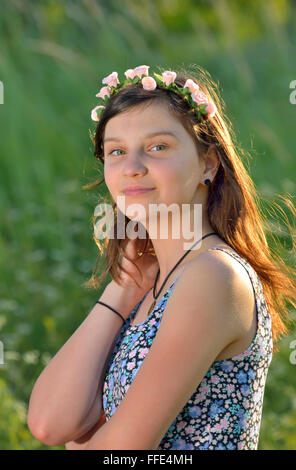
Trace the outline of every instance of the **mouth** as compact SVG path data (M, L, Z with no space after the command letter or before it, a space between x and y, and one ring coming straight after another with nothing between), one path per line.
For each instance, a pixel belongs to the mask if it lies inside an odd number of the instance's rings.
M155 190L155 188L150 188L148 189L132 189L123 191L124 194L128 196L132 196L139 195Z

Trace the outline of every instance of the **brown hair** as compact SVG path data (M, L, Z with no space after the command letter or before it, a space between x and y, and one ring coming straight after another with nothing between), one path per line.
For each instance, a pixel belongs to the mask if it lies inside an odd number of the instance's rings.
M282 336L288 334L289 311L284 302L288 301L296 308L296 283L293 269L287 266L281 257L269 248L265 234L268 224L259 206L257 193L253 182L244 166L239 154L245 155L236 142L231 123L224 111L225 105L220 95L217 84L212 80L209 73L199 66L194 66L194 71L179 69L175 82L178 86L183 87L187 79L192 79L217 107L216 115L209 119L203 118L199 123L194 112L183 98L170 90L157 88L152 91L144 90L140 82L123 88L111 97L106 107L101 114L94 134L91 138L95 148L94 155L104 164L103 138L106 124L112 117L137 105L150 104L153 100L162 101L190 134L195 142L198 153L203 154L211 144L215 144L218 150L221 162L215 177L209 189L207 208L208 219L215 232L240 255L247 260L257 273L262 283L266 300L272 320L272 331L274 343ZM109 272L113 280L118 281L121 267L120 261L122 255L130 258L123 253L127 239L116 239L117 215L116 203L112 203L115 216L114 229L114 238L99 242L97 238L92 236L101 253L98 258L95 269L89 281L83 285L87 288L98 288ZM137 239L137 249L144 253L154 247L146 231L146 239ZM106 265L102 274L96 279L98 263L105 249L106 253ZM292 215L296 216L295 207L287 197L280 196L290 207ZM102 179L91 184L85 185L82 189L90 189L98 186L105 181ZM125 216L125 225L130 220ZM160 73L165 70L158 67ZM294 247L293 237L291 252ZM278 350L274 345L274 352ZM275 241L271 233L271 238Z

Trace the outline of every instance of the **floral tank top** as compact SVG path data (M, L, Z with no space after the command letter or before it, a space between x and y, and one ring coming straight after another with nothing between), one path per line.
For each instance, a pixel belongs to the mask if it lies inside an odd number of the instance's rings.
M182 410L173 421L163 437L157 450L257 450L262 413L264 392L267 374L272 358L273 345L271 323L271 317L266 303L262 284L257 274L250 264L233 250L223 247L216 247L209 250L219 249L227 253L242 264L248 272L254 291L257 315L257 331L250 345L245 351L230 358L213 362L202 380ZM120 404L146 356L155 338L168 299L177 279L158 302L149 316L140 324L131 326L131 322L148 292L132 311L120 332L108 362L103 388L103 407L107 422Z

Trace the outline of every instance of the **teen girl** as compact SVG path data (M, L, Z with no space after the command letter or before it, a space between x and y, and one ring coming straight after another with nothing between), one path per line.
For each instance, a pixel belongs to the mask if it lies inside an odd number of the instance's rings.
M124 80L119 81L117 71L102 79L103 86L97 95L105 103L92 109L92 118L98 122L94 137L95 155L104 165L104 180L112 197L115 215L114 236L106 239L106 270L97 280L94 274L88 284L96 288L109 272L113 278L88 316L47 366L38 379L31 394L28 422L31 430L38 439L49 445L66 444L66 449L177 449L200 450L257 449L266 379L276 339L287 332L285 298L295 306L295 282L289 269L281 259L275 260L267 243L261 217L255 201L256 191L236 149L214 83L200 66L195 73L164 71L160 74L149 73L149 65L126 70ZM148 209L153 203L179 209L177 221L168 213L166 236L161 236L158 225L164 217L153 219ZM117 220L121 214L123 222L119 227L124 229L132 220L144 229L146 238L119 237ZM143 208L137 215L128 212L134 203ZM180 229L177 237L172 235L178 225ZM190 218L183 208L189 207ZM102 181L86 187L97 187ZM187 234L181 229L187 224Z

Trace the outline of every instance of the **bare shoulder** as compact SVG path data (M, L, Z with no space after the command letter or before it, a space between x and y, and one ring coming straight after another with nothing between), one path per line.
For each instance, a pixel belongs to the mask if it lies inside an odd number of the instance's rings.
M238 340L249 334L252 324L254 330L254 319L256 316L256 307L253 287L249 276L244 266L227 252L220 250L208 250L198 256L189 263L187 268L186 279L184 279L184 285L189 278L196 279L196 288L200 287L205 295L210 299L217 304L217 311L222 311L225 305L225 317L229 319L234 329L234 337ZM235 252L229 246L223 244L223 247Z
M216 275L217 279L221 279L222 284L231 283L233 289L237 290L241 297L244 292L249 294L249 296L253 297L253 290L250 278L244 266L236 259L228 253L219 249L215 250L211 249L198 256L189 263L190 269L199 271L204 270L208 273L212 273L212 270ZM221 245L221 247L226 248L233 253L235 253L233 249L227 245Z
M215 251L206 251L198 255L187 264L168 300L167 309L173 304L184 304L184 299L186 299L186 305L190 304L196 306L193 311L193 315L200 315L202 308L209 319L211 311L212 321L227 319L231 320L232 312L235 307L233 304L233 294L236 284L236 277L231 266L227 263L225 259L217 255Z
M192 273L195 272L200 274L204 272L205 275L209 274L213 274L216 280L220 279L222 283L226 283L230 278L234 276L235 266L236 261L232 259L230 255L226 253L221 250L214 250L210 249L198 255L189 262L186 268ZM223 247L228 248L227 245L223 245Z

